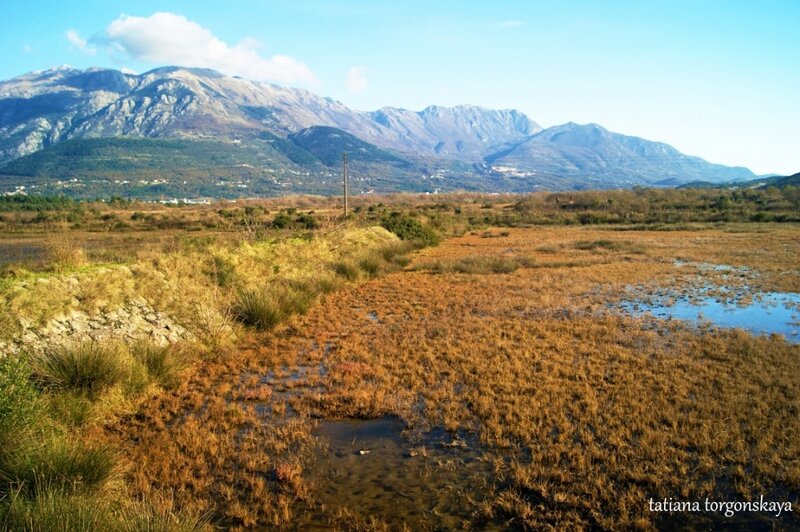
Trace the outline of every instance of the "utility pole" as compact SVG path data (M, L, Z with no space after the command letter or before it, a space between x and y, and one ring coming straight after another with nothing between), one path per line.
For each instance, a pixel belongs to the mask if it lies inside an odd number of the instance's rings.
M343 184L344 206L344 216L347 217L348 215L348 159L347 152L344 152L342 158L342 164Z

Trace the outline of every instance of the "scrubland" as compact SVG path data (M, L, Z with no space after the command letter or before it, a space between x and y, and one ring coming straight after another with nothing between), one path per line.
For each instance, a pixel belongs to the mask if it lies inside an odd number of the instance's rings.
M443 523L434 513L421 522L392 523L347 501L322 501L317 494L324 477L313 473L326 442L314 433L320 419L397 417L407 427L409 440L436 427L475 438L486 467L475 468L463 502L468 514L459 527L544 529L692 527L723 523L718 515L672 516L649 512L648 499L787 500L797 505L800 488L798 421L800 348L783 338L627 315L616 305L633 297L718 284L738 290L800 292L800 229L791 220L794 197L784 192L736 198L729 192L634 191L522 197L358 198L352 220L337 221L331 200L297 199L234 206L226 216L207 206L152 215L205 227L195 231L171 225L147 227L146 214L107 238L120 240L129 232L142 231L144 245L109 256L77 246L42 240L48 259L7 266L0 283L3 340L12 340L68 312L96 313L141 297L190 332L175 344L76 341L4 358L0 375L0 524L10 529L179 529L276 527L366 529L437 528ZM8 223L19 229L14 238L36 239L37 223L50 224L63 234L90 235L102 216L89 215L79 228L55 219L24 225L28 211ZM736 276L703 267L708 263L738 267ZM792 515L764 526L797 527ZM113 212L133 216L127 204ZM211 227L217 218L231 225Z

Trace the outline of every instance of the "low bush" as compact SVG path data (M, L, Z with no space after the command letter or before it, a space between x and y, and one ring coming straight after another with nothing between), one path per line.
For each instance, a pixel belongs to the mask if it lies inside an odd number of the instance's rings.
M401 240L412 241L416 242L423 246L431 246L437 244L439 239L435 232L429 227L424 225L418 220L407 215L397 212L393 212L382 219L381 224L385 229L396 234Z

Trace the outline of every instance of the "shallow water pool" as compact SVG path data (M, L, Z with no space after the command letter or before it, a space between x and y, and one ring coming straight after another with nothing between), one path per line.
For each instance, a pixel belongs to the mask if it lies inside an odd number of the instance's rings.
M493 467L475 438L465 434L452 434L440 429L410 437L404 434L404 424L395 417L365 420L349 419L337 421L322 421L315 434L328 443L328 448L318 456L317 462L307 474L315 487L314 496L326 508L343 508L365 521L376 518L398 528L403 523L413 530L456 529L473 519L474 504L468 502L480 500L491 483ZM312 527L325 517L310 508L306 513ZM500 528L491 523L480 522L481 528Z
M635 315L650 314L659 319L673 319L728 328L741 328L755 335L781 334L792 343L800 343L800 294L773 292L757 293L745 303L735 300L727 301L705 295L694 298L683 296L674 298L659 298L650 302L638 301L622 303L622 310Z

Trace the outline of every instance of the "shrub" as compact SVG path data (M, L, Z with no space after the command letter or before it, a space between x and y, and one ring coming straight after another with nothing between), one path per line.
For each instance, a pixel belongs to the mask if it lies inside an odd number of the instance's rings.
M438 237L432 229L424 225L418 220L409 216L401 214L397 212L393 212L382 219L381 224L387 230L396 234L400 239L418 242L424 246L430 246L438 243Z
M45 387L84 393L92 397L125 378L126 368L119 349L116 345L104 345L93 341L70 345L51 346L33 360L34 379Z
M308 213L298 215L296 219L296 223L302 227L309 230L316 229L320 227L319 221L315 218L313 214Z
M279 212L271 222L271 226L276 229L284 229L288 227L292 221L290 216L283 212Z

